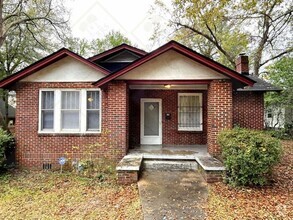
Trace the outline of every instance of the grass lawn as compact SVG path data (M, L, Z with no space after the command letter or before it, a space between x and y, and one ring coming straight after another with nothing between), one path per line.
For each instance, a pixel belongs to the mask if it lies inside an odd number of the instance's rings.
M293 219L293 141L283 141L284 154L281 163L275 167L273 175L273 185L261 188L232 188L222 183L212 184L209 187L209 195L207 207L208 220L222 220L239 219L243 220L264 219L280 220Z
M0 219L92 219L141 219L141 208L137 189L136 185L128 186L118 186L114 179L101 182L97 180L78 176L71 173L43 172L35 172L16 171L16 172L7 174L0 176Z

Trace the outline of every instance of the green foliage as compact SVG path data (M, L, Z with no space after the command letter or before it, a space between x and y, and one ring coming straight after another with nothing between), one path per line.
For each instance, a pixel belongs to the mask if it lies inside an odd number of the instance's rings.
M284 109L285 111L284 120L285 118L285 132L291 135L293 134L293 57L287 56L282 58L266 68L266 73L263 74L262 77L268 80L273 84L283 89L280 93L272 92L265 94L265 105L267 109Z
M236 186L241 185L241 186L250 185L263 185L267 184L273 167L275 165L279 162L281 155L281 146L279 140L261 131L251 130L239 128L235 128L231 130L225 130L220 133L218 137L218 142L222 149L222 154L226 170L226 179L229 184Z
M277 61L271 65L266 68L266 73L263 74L263 78L267 79L268 80L273 84L283 89L283 90L280 94L278 93L268 93L265 98L265 101L266 105L283 105L284 107L288 107L293 108L293 57L283 57L283 58Z
M82 56L92 56L100 53L112 48L120 45L124 43L131 45L132 44L128 38L124 36L118 31L111 31L102 38L98 38L91 41L85 40L87 39L72 38L68 38L66 41L66 46L69 49Z
M121 45L122 43L131 44L130 40L126 37L122 35L119 31L110 31L106 36L100 39L93 40L90 44L91 46L91 48L94 52L96 54L100 53L117 46Z
M293 136L288 132L290 129L285 127L285 128L278 129L274 129L266 130L266 133L273 137L277 138L281 140L289 140L293 139Z
M4 168L5 166L5 162L6 160L5 156L5 152L8 148L13 147L14 141L13 137L4 130L2 129L0 129L0 170Z

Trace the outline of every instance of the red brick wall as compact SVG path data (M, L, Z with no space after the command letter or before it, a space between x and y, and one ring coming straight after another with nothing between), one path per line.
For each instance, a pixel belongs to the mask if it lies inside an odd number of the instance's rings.
M220 131L226 128L232 128L232 85L230 81L226 80L213 80L210 84L208 90L208 110L207 135L207 139L208 151L210 154L215 156L220 154L221 150L217 142L217 136Z
M264 127L264 99L263 92L233 92L233 125L237 125L241 127L249 128L254 129L263 129Z
M102 93L102 134L38 134L39 88L92 88L91 83L18 83L14 89L16 91L17 101L15 129L16 137L16 157L17 163L21 166L40 169L45 162L53 164L53 168L56 166L58 157L69 155L68 157L81 158L84 156L84 146L100 143L93 157L108 157L117 161L124 156L127 147L126 134L127 121L126 117L127 113L126 104L126 87L125 83L121 82L120 83L110 84L106 91ZM79 149L73 148L78 145Z
M130 127L130 146L136 146L140 144L140 98L158 98L162 99L162 126L163 144L189 145L194 144L206 144L206 140L207 110L207 95L206 91L195 91L187 90L189 91L167 90L130 90ZM183 92L191 93L192 92L203 93L203 131L199 132L178 131L178 94ZM171 113L171 120L165 120L165 113Z

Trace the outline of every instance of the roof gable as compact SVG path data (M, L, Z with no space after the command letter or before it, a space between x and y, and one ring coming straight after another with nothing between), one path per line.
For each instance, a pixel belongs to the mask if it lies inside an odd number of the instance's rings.
M92 57L91 57L87 59L93 62L96 62L103 59L106 59L112 56L117 54L118 53L126 50L131 52L135 54L139 57L143 56L147 54L148 53L144 51L132 46L126 44L122 44L118 46L103 52Z
M78 61L70 56L67 56L55 62L50 65L43 68L43 69L39 70L32 74L20 80L22 82L94 82L98 79L102 78L106 75L96 70L83 63Z
M104 74L108 74L109 72L105 69L101 67L100 67L86 59L85 59L77 54L65 48L63 48L59 50L40 60L21 70L20 71L5 78L0 81L0 88L6 88L18 81L24 78L29 76L34 73L58 61L68 56L78 61L83 63L97 71L98 71Z
M170 50L173 50L193 60L206 66L207 67L212 69L228 77L238 81L246 85L252 86L255 81L230 69L224 66L219 63L212 60L186 47L174 41L170 41L170 42L164 45L152 52L142 57L124 68L113 73L108 75L93 84L97 86L102 86L110 81L119 77L136 68L157 57Z
M142 56L140 56L127 50L124 50L122 51L117 54L106 59L100 62L132 62L136 60Z
M120 76L116 79L123 80L204 80L223 79L227 79L228 77L200 63L195 62L191 59L172 49L171 49L149 61L144 64L139 66Z

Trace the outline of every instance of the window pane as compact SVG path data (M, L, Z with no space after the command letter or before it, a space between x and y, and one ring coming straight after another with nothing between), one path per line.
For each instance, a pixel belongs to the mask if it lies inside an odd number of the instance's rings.
M72 111L62 111L62 124L62 129L79 129L79 111L74 111L70 110Z
M147 102L145 103L144 104L144 136L158 136L159 134L159 103L157 102Z
M43 110L42 113L42 129L53 129L54 115L54 111L50 110Z
M61 99L62 105L62 109L79 109L79 99L80 101L79 91L62 91L62 101Z
M88 110L87 113L87 130L95 130L99 129L100 124L99 117L100 119L99 111Z
M87 91L87 109L100 109L100 105L99 107L100 102L99 91Z
M42 91L42 109L54 109L54 91Z
M48 129L53 129L54 127L54 91L42 91L41 94L41 130Z
M100 126L100 111L99 113L100 107L100 95L99 91L87 91L87 130L98 130Z
M183 95L179 96L179 113L178 111L179 117L179 128L184 129L190 129L199 128L201 125L201 121L200 119L201 115L200 113L201 109L201 105L199 96L186 96Z

